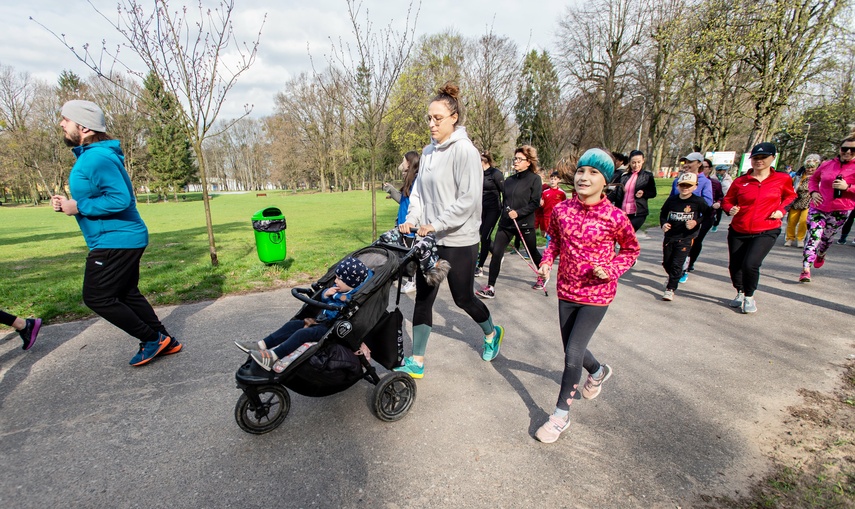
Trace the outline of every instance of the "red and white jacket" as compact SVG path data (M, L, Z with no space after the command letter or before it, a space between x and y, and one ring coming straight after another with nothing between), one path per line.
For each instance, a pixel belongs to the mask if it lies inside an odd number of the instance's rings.
M634 230L626 214L605 198L593 205L586 205L574 195L554 207L548 230L551 240L543 255L542 265L552 266L556 256L560 256L557 278L557 294L559 299L588 305L605 306L612 302L616 294L618 278L632 267L638 257L640 249ZM598 265L608 274L609 279L601 279L592 273ZM620 246L619 254L615 253L615 242Z
M728 215L734 206L739 206L739 211L731 220L730 227L739 233L752 234L781 228L782 219L771 219L770 216L776 211L781 211L782 217L786 215L785 207L797 197L791 179L787 173L772 171L768 177L761 182L753 176L753 170L750 171L734 180L723 201L722 208Z

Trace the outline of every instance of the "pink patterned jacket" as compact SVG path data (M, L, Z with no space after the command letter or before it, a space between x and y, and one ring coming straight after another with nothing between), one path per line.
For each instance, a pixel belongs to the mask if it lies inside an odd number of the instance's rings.
M551 238L549 246L544 253L541 265L547 264L551 267L556 256L560 256L557 280L557 293L559 299L588 305L605 306L612 302L616 294L618 278L632 267L638 257L640 248L633 228L626 214L605 198L593 205L586 205L574 196L554 206L548 232ZM595 266L602 267L610 279L601 279L592 274ZM620 245L619 254L615 253L615 242Z

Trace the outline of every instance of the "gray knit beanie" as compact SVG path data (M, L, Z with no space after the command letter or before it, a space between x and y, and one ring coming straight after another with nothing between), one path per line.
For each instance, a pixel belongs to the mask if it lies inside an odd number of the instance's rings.
M90 101L82 100L71 100L64 104L61 111L61 115L65 118L93 131L105 133L106 129L105 117L103 112L98 105Z

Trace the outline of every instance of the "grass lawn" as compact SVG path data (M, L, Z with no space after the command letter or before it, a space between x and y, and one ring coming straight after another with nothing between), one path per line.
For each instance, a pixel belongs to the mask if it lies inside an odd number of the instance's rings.
M267 197L256 197L255 193L215 195L211 202L212 216L220 266L211 268L202 202L191 195L187 201L147 204L141 198L138 208L149 229L149 245L142 260L140 290L156 305L212 299L225 295L293 285L316 279L346 253L371 243L371 194L363 191L328 194L312 194L266 191ZM0 309L21 316L36 316L56 322L92 315L82 302L81 293L84 263L88 250L74 218L54 212L48 205L39 206L0 207L0 273L4 276L0 289ZM284 263L268 266L258 260L250 217L264 207L278 207L287 219L287 258ZM394 225L398 205L380 192L378 196L378 229L381 233Z
M362 191L316 194L267 191L267 197L256 197L255 193L214 195L211 205L220 266L214 269L210 264L202 202L197 195L187 194L181 202L149 203L140 197L138 208L149 229L150 243L142 262L140 288L153 304L162 305L218 298L223 295L295 285L316 279L346 253L371 243L371 193ZM0 206L0 272L4 275L0 289L0 309L21 316L38 316L55 322L80 318L93 314L81 300L83 269L87 249L75 220L44 205L39 207L25 206ZM287 220L287 258L284 263L268 266L258 261L250 218L257 210L272 206L281 209ZM658 196L649 202L650 214L643 228L658 227L658 212L668 195L672 179L656 179ZM383 232L394 224L398 205L378 192L378 230Z

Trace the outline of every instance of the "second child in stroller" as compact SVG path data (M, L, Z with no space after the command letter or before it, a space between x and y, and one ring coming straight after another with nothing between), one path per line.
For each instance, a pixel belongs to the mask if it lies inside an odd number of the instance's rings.
M235 341L236 346L249 354L256 363L267 371L281 372L303 351L323 337L335 321L340 311L323 309L315 318L295 319L289 321L279 329L260 341ZM373 272L358 258L348 257L341 261L336 268L334 285L323 292L321 302L342 308L349 302L352 296L371 276ZM307 344L306 348L300 348Z

